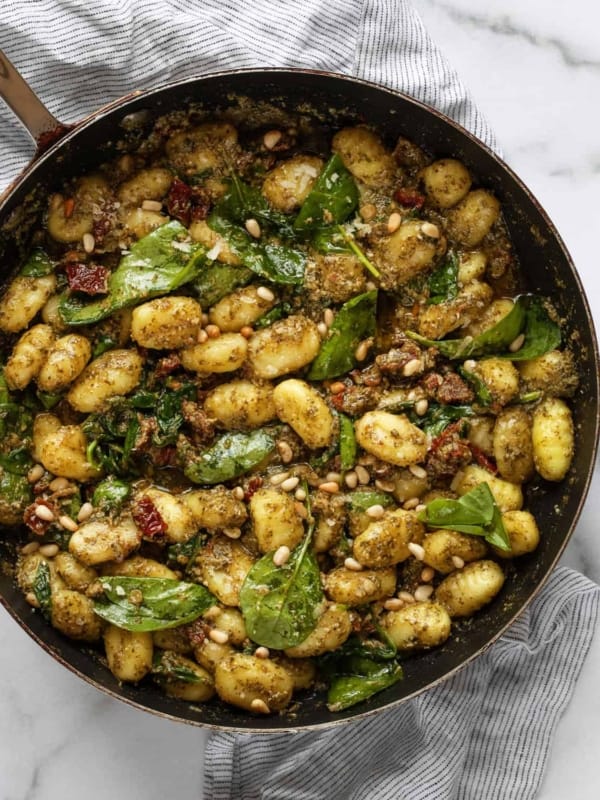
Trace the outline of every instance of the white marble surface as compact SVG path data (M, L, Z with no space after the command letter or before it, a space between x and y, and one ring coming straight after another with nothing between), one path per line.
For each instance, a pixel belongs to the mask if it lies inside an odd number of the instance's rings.
M432 34L456 66L497 133L507 161L534 191L560 230L574 258L588 292L596 321L600 328L600 282L597 261L598 210L597 199L600 188L600 108L599 6L589 0L559 3L554 0L487 0L486 4L468 0L414 0ZM201 797L204 734L200 731L135 711L99 693L49 659L4 612L0 614L0 675L0 800L57 800L61 798L152 800L171 796L186 800ZM596 773L600 741L600 695L597 690L597 675L600 668L600 642L597 636L571 703L560 724L548 763L548 769L539 797L543 800L562 800L566 795L585 800L598 797ZM600 515L600 477L596 475L588 504L563 560L600 583L600 543L596 522Z

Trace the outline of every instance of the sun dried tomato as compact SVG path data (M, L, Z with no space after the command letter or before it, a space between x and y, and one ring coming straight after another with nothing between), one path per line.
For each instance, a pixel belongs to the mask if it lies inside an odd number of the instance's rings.
M473 458L477 464L495 475L498 473L498 469L493 459L489 457L478 447L471 443L469 445Z
M417 191L400 188L394 192L394 199L400 204L406 207L417 208L421 208L424 204L426 197Z
M23 521L34 533L40 536L44 535L53 521L50 521L41 519L36 513L36 509L40 506L45 506L54 514L56 513L56 509L49 503L42 499L40 499L25 508L23 515Z
M167 209L170 216L179 220L185 225L188 225L190 221L192 189L189 185L177 178L175 178L172 183L167 197L166 204Z
M85 264L78 262L71 262L66 265L66 273L69 287L74 291L82 292L89 295L96 295L107 294L108 290L108 283L109 271L105 266L94 264Z
M248 502L259 488L263 485L263 479L259 477L254 477L249 480L247 488L244 494L244 501Z
M181 366L181 361L177 352L173 352L159 359L154 374L156 378L161 378L170 374Z
M136 524L144 536L151 537L149 538L160 536L166 532L167 526L161 515L152 500L148 496L143 496L136 504L133 510L132 515Z

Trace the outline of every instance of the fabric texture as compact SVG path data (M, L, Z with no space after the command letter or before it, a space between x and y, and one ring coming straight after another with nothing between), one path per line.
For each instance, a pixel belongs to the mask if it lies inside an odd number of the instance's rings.
M390 711L323 732L270 735L211 734L205 760L205 797L209 800L421 800L527 800L536 797L555 727L571 694L594 633L600 598L600 589L580 574L561 568L554 573L540 595L507 634L476 661L438 687ZM237 0L175 0L115 1L44 0L34 3L5 0L0 21L0 45L55 115L68 123L135 88L150 88L169 81L224 69L266 66L299 66L355 75L408 93L447 113L494 149L498 148L490 128L450 66L428 36L415 10L404 0L293 0L241 2ZM0 104L0 190L14 178L32 155L33 147L6 107Z

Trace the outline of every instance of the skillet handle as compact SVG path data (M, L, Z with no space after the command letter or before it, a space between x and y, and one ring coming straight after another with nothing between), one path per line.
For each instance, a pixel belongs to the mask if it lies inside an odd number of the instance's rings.
M0 96L7 104L27 129L37 146L36 156L41 154L73 127L63 124L53 116L3 52L0 49Z

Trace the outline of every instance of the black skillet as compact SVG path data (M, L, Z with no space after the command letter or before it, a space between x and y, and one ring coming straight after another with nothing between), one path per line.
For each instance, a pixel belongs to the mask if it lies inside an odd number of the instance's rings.
M402 94L357 79L314 71L271 69L226 72L170 84L157 89L132 94L96 112L75 126L64 126L52 117L0 52L0 92L26 125L39 145L36 157L0 200L0 263L4 280L8 279L22 258L49 192L55 191L66 181L134 146L159 116L195 105L211 113L238 106L239 96L274 108L313 119L315 130L327 135L328 129L359 121L376 126L391 145L402 134L438 157L455 156L466 164L481 185L492 190L501 200L509 230L530 290L551 297L564 319L564 330L577 355L581 382L573 404L576 426L576 454L568 479L556 486L538 480L527 489L527 504L539 522L543 540L535 554L519 559L497 599L465 624L443 647L414 657L405 663L405 679L367 702L335 715L327 710L322 695L305 696L293 714L258 718L217 701L199 707L167 698L152 684L120 686L96 654L63 637L30 608L4 569L0 571L0 600L11 615L49 654L96 687L141 709L197 725L225 730L277 732L338 724L391 707L435 685L479 655L497 639L540 590L565 547L580 514L592 474L598 437L598 349L590 310L578 274L553 224L524 184L492 151L461 127L437 111ZM20 535L15 531L0 532L0 560L5 564L14 561L14 543Z

